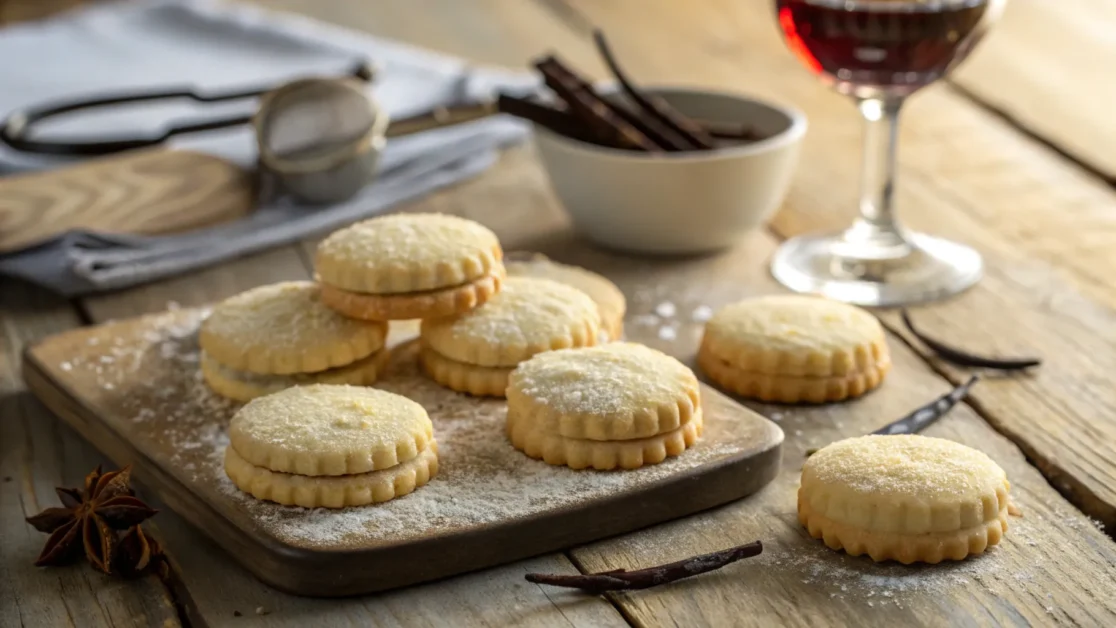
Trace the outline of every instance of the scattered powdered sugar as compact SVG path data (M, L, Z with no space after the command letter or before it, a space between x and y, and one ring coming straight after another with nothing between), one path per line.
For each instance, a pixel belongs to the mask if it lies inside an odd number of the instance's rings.
M659 327L658 336L661 340L671 341L677 339L677 328L672 325Z
M691 316L691 321L699 323L704 323L708 321L712 318L714 311L710 306L704 305L700 305L693 309Z
M632 317L631 322L632 323L638 326L647 326L647 327L659 325L660 321L659 317L653 314L640 314Z
M133 323L104 331L96 342L78 342L66 361L74 371L83 370L93 377L71 377L79 396L88 400L118 430L203 500L231 502L245 517L236 523L253 534L270 536L293 546L342 549L376 542L400 542L555 511L571 504L611 497L749 448L752 429L707 416L706 438L679 457L634 471L616 472L575 471L531 459L511 447L505 436L505 405L502 400L476 400L442 388L419 374L415 359L417 345L401 346L379 387L410 397L424 406L434 421L440 468L434 480L412 494L379 505L335 510L286 507L256 499L234 487L223 471L224 448L229 444L225 426L239 405L212 394L199 374L196 331L205 311L181 310L149 318L150 324L137 328Z
M665 301L658 304L655 308L655 313L662 318L671 318L675 316L676 312L676 308L675 304L669 301Z

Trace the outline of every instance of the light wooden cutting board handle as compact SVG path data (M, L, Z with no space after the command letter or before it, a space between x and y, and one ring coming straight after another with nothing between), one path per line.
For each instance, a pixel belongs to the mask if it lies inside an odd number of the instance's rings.
M0 179L0 253L16 250L44 241L70 230L77 228L115 234L157 234L187 231L239 218L252 210L256 200L255 180L251 173L217 157L193 152L158 149L102 158L70 167Z

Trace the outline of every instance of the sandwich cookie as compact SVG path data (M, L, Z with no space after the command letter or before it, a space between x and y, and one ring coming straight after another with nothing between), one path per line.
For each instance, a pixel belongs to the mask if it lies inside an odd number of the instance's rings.
M721 308L707 323L698 356L698 364L705 373L722 388L741 396L772 402L795 403L819 403L843 400L861 395L879 385L890 368L891 363L883 329L878 320L865 310L846 304L815 297L795 295L780 295L749 299Z
M296 281L258 287L230 298L216 306L200 327L201 370L206 383L217 393L235 400L244 401L293 386L320 383L368 385L374 382L389 357L384 345L387 329L385 324L353 320L339 314L324 304L318 286L312 282Z
M479 223L454 216L438 214L394 214L363 221L331 234L316 248L315 267L325 303L347 316L359 319L380 321L438 317L462 313L483 304L499 291L505 276L500 245L495 235Z

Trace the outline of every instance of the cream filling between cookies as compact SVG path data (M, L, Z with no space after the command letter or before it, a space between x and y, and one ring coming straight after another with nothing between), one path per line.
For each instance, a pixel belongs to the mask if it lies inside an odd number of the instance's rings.
M473 285L488 279L502 279L507 276L502 267L496 267L486 273L456 284L427 289L405 292L371 292L354 290L335 285L329 284L332 289L355 296L370 297L386 299L395 298L410 298L426 296L434 296L450 292Z

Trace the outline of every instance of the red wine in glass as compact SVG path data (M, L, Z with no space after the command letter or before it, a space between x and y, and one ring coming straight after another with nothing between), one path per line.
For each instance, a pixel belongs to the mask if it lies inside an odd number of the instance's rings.
M970 0L948 3L934 1L864 0L852 3L841 0L777 0L778 21L789 47L804 65L843 92L855 94L873 90L894 95L908 94L940 78L965 56L979 38L988 4L986 0Z
M945 75L969 53L1001 11L1006 0L774 0L778 24L789 49L820 80L852 98L864 122L864 155L860 178L859 217L844 232L804 234L783 242L772 259L771 272L781 283L795 291L821 294L835 299L871 306L907 305L941 298L961 291L974 284L982 275L983 263L978 252L963 244L906 229L898 219L895 205L898 122L905 98Z

